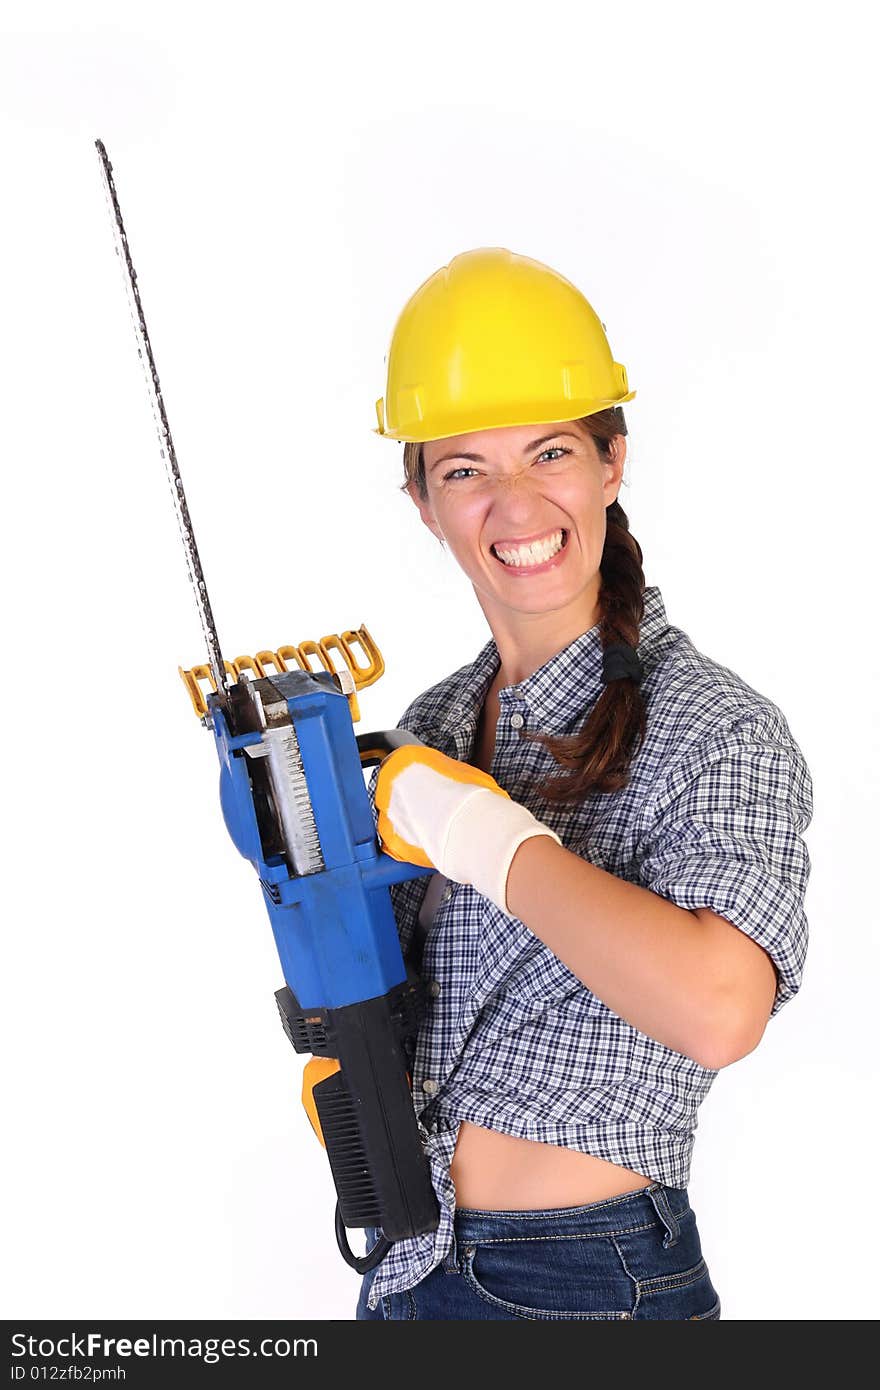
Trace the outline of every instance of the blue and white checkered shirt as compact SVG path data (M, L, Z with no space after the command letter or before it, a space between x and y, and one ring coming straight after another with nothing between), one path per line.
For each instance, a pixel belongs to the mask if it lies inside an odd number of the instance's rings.
M641 688L647 703L647 737L631 763L628 785L615 793L589 793L579 804L550 807L532 789L557 764L542 746L521 741L520 730L565 734L577 732L601 692L602 650L597 626L582 634L517 685L502 687L492 774L501 787L560 835L563 846L618 877L640 885L687 909L709 907L762 945L777 969L773 1016L800 987L809 934L803 905L811 864L802 836L812 817L812 779L781 710L730 670L700 653L682 630L668 624L659 588L647 586L638 649L645 673ZM718 1074L636 1029L605 1005L524 923L506 914L470 886L448 883L442 893L424 945L421 972L434 983L413 1063L413 1097L441 1214L437 1231L396 1242L376 1269L370 1293L370 1308L385 1294L413 1287L441 1261L450 1248L456 1195L449 1171L460 1121L593 1154L677 1188L687 1188L699 1106ZM398 722L430 745L466 763L472 758L478 718L500 658L493 638L473 661L416 698ZM408 948L428 886L441 887L432 874L390 888L402 949ZM375 768L368 789L374 811Z

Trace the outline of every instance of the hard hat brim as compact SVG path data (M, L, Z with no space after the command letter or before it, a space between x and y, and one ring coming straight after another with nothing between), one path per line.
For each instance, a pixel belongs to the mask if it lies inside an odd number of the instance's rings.
M488 429L520 426L531 424L564 423L585 417L632 400L638 393L634 390L622 396L608 399L558 402L549 406L546 402L523 405L512 411L510 406L484 407L477 413L455 419L436 416L429 429L416 426L394 429L373 427L372 432L382 437L405 443L412 442L422 443Z

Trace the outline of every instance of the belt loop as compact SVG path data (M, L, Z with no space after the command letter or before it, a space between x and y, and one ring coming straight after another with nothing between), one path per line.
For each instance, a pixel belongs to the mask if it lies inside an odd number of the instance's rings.
M676 1244L680 1233L679 1223L669 1204L665 1187L662 1183L657 1182L650 1185L646 1190L647 1194L650 1198L657 1214L666 1229L666 1233L663 1238L663 1248L668 1248Z
M453 1226L450 1248L443 1259L443 1268L446 1273L460 1273L458 1258L458 1245L454 1228Z

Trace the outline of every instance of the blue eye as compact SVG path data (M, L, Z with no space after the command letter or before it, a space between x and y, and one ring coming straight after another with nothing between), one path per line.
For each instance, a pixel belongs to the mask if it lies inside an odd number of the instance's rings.
M539 454L536 461L544 458L549 454L555 454L559 456L563 456L572 453L571 449L563 446L551 446ZM477 470L463 466L451 471L444 476L444 482L454 478L456 474L469 472L473 473ZM555 458L549 461L557 461Z

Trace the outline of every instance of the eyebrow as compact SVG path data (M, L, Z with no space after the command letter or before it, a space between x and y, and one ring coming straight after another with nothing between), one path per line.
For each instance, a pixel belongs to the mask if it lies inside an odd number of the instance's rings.
M486 462L482 455L474 453L450 453L434 461L427 472L431 473L442 463L454 459L463 459L474 462ZM560 437L571 437L576 439L580 437L569 431L557 431L532 441L522 451L526 454L552 439Z

